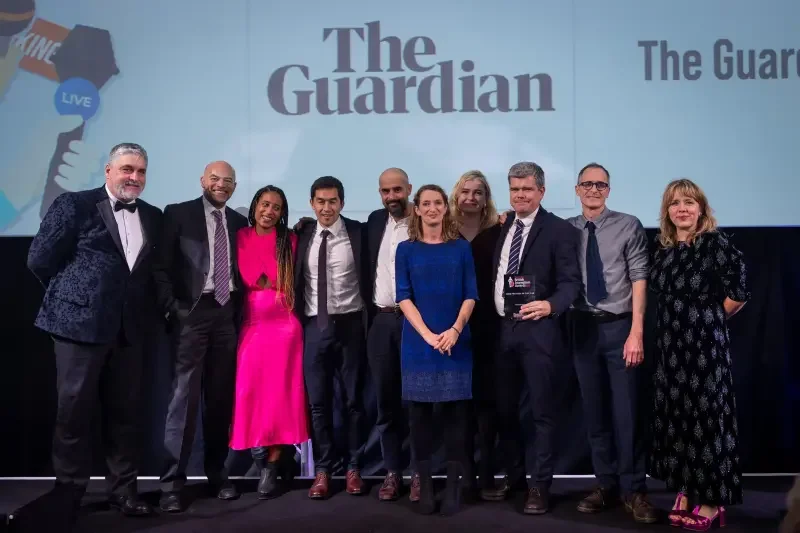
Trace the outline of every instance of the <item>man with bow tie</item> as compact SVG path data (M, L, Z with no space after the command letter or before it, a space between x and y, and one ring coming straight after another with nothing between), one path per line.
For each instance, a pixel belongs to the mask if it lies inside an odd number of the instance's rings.
M175 373L165 426L165 446L167 458L161 477L162 491L160 507L163 512L181 512L186 508L180 496L186 479L186 470L195 437L198 410L202 401L205 474L212 489L221 500L234 500L240 495L229 480L225 467L234 396L241 289L236 259L236 232L249 224L247 218L225 205L236 189L236 173L228 162L216 161L207 165L199 181L204 193L197 199L166 206L164 213L164 228L158 264L155 273L160 306L167 312L176 332Z
M140 394L142 369L142 340L151 332L156 318L152 266L156 246L160 239L162 212L139 198L145 187L148 155L138 144L124 143L113 147L105 169L106 183L99 189L61 194L50 206L29 249L28 266L46 290L35 325L51 335L54 342L58 403L52 453L57 489L69 498L70 516L74 518L91 475L91 444L93 414L100 414L108 469L109 503L127 515L146 515L153 511L137 495Z

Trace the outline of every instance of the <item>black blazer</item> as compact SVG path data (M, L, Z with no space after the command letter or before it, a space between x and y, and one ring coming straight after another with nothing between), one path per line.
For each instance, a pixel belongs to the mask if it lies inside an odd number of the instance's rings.
M535 281L536 300L546 300L550 302L552 314L557 316L563 314L578 297L582 281L578 259L580 238L580 233L576 228L564 220L540 207L528 235L521 254L519 274L534 274ZM495 246L492 269L492 291L496 280L501 250L507 235L515 220L515 216L512 212L507 218Z
M154 274L157 287L159 305L166 312L178 318L185 318L194 307L201 296L210 267L210 255L205 210L201 197L190 201L167 205L164 212L164 224L157 265ZM240 299L242 290L236 258L236 232L240 229L248 226L247 218L227 206L225 212L231 259L231 274L238 290L232 296L235 305Z
M380 247L385 231L389 216L388 210L384 208L372 212L369 216L366 223L366 245L369 261L369 273L371 286L374 287L376 279L378 257Z
M143 245L132 270L127 263L109 197L104 186L93 190L64 193L57 197L47 211L29 249L27 265L46 290L35 324L39 328L51 334L78 342L104 344L116 341L122 327L127 341L135 342L143 337L153 323L155 309L155 296L152 273L153 261L160 238L162 211L138 198L136 202L143 234Z
M367 256L364 252L365 231L363 223L341 216L350 241L359 283L360 294L366 308L370 306L372 298L372 293ZM307 265L308 248L314 236L317 223L307 223L299 230L294 272L295 280L294 286L295 290L295 313L300 320L305 319L305 276Z

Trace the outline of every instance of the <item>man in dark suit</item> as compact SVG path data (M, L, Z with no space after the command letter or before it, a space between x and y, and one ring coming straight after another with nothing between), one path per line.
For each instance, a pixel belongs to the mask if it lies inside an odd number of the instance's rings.
M369 310L369 326L367 338L367 356L376 390L378 414L376 424L380 433L384 465L387 473L377 495L381 501L398 500L402 486L402 443L406 424L403 406L400 367L400 351L403 316L395 299L395 254L399 243L408 240L408 223L412 210L409 198L412 188L406 172L398 168L389 168L379 176L379 190L384 208L374 211L369 215L366 225L370 283L373 290ZM419 476L412 476L410 500L419 501Z
M203 191L201 198L165 207L164 228L158 264L155 273L160 306L168 313L176 331L175 373L165 426L165 444L167 459L161 478L162 492L160 507L164 512L181 512L184 508L180 495L186 479L186 470L196 432L197 415L202 396L203 406L204 469L210 485L221 500L238 499L238 491L228 479L225 463L228 453L228 439L233 407L237 350L238 317L241 298L241 288L236 260L236 231L247 226L247 219L226 205L237 185L233 167L222 160L208 164L200 180Z
M342 414L348 425L348 448L346 489L349 494L357 495L363 492L360 464L364 442L364 410L361 396L363 392L365 303L370 301L370 286L363 248L362 223L342 217L340 212L344 205L344 187L337 178L326 176L318 179L311 186L311 205L317 217L317 224L305 224L299 231L295 271L296 313L304 328L304 374L312 418L312 443L316 474L308 496L313 499L326 499L329 494L330 477L336 456L333 429L334 376L340 376L347 412Z
M161 229L161 210L137 198L145 188L148 157L142 146L126 143L113 147L105 169L106 185L98 189L61 194L50 206L30 247L27 265L47 290L34 325L52 335L55 353L58 405L52 454L57 488L74 499L70 503L78 507L92 473L90 452L93 414L98 407L101 411L111 504L127 515L148 515L153 510L136 496L140 438L139 416L142 367L141 339L151 333L157 317L152 279L152 264Z
M524 477L518 438L519 403L521 388L526 385L535 427L535 442L530 443L537 466L527 465L531 476L524 512L529 515L547 513L554 465L553 446L558 398L558 384L554 383L558 358L564 356L564 333L560 317L576 299L582 286L578 260L579 236L575 228L562 219L546 211L540 204L545 192L545 176L541 166L531 162L521 162L512 166L508 174L511 204L514 212L505 222L494 252L493 279L495 308L501 320L496 358L498 430L503 448L507 476L497 489L482 491L482 499L503 500L511 487ZM509 275L524 276L534 287L535 299L516 309L506 303L507 280Z

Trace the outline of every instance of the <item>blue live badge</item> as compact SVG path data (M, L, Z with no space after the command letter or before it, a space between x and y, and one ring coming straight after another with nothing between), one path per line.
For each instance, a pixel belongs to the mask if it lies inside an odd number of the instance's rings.
M99 92L93 83L83 78L75 77L67 80L60 84L55 94L55 107L59 114L64 115L80 115L86 122L98 111L100 100Z

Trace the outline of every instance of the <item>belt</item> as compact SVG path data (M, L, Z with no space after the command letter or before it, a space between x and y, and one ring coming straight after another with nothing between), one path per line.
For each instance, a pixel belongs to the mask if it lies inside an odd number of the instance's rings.
M377 313L390 313L398 315L402 315L403 314L399 306L387 307L378 306L374 306Z
M593 311L579 310L578 312L586 316L590 317L598 323L607 323L629 318L632 316L632 312L628 312L617 314L601 310Z

